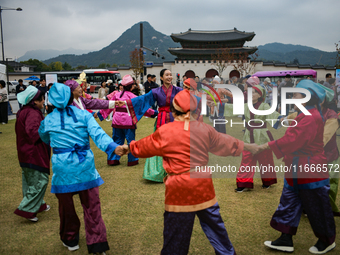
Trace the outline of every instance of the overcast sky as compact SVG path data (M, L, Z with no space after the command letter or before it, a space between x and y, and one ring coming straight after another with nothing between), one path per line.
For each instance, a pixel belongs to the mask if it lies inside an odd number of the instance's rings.
M186 31L190 28L194 30L227 30L236 27L238 30L257 33L254 39L245 46L256 46L274 42L306 45L326 51L335 51L334 43L340 41L340 0L239 0L235 1L223 0L152 0L148 1L132 0L6 0L0 0L1 7L21 7L23 12L2 10L3 31L5 51L5 57L13 58L23 56L28 50L50 49L63 50L71 48L93 51L99 50L116 40L124 31L140 21L147 21L157 30L168 35Z

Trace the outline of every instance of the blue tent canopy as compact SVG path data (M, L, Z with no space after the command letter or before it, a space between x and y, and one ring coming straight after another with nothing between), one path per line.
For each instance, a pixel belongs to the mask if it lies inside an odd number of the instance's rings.
M33 80L37 81L41 80L36 76L31 76L23 80L29 80L33 81Z

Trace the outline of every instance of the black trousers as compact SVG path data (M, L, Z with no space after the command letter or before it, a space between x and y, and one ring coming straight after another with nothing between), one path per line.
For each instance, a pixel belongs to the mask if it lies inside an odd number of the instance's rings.
M0 105L0 123L8 123L8 102L1 102Z

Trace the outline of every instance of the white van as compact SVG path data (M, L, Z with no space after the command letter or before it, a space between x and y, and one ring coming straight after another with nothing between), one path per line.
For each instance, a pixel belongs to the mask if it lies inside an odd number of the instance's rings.
M16 86L20 83L17 81L10 81L6 83L9 85L9 89L8 93L10 94L11 93L16 93Z

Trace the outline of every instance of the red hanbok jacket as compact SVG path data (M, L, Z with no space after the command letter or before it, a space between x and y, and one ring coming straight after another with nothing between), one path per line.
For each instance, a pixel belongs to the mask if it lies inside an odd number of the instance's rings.
M209 159L209 152L219 156L239 156L243 150L244 143L241 141L228 135L217 132L214 128L204 123L196 121L191 121L188 132L184 130L184 121L174 121L158 128L153 134L138 141L132 141L130 144L131 153L136 157L142 158L156 156L163 156L163 166L168 175L165 179L165 210L172 212L189 212L203 210L213 205L217 202L213 184L210 173L204 172L195 172L196 168L207 166Z
M323 139L324 129L324 124L321 116L316 108L309 109L310 115L305 115L301 113L294 119L298 124L294 127L287 128L285 135L279 139L268 143L270 147L278 159L284 157L285 166L289 171L285 173L285 187L295 191L299 189L315 189L329 184L329 176L327 166L327 160L324 153Z

